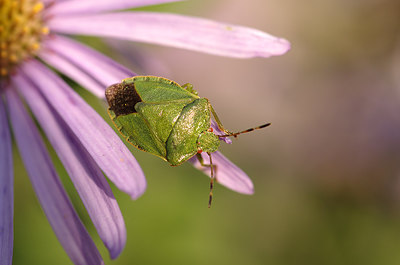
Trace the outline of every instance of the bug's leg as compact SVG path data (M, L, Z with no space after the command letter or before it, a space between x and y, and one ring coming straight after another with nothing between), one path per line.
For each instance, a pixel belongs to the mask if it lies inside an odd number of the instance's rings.
M217 165L213 165L211 155L212 154L207 152L210 158L210 164L205 164L201 154L199 154L198 152L197 157L201 165L202 166L206 167L210 167L211 172L210 183L210 190L208 206L210 209L213 195L214 179L216 183L217 181L216 175L217 169Z
M186 83L181 86L181 87L189 91L193 90L193 85L190 83Z
M213 193L214 177L214 166L213 168L211 153L206 153L209 155L210 161L211 178L210 179L210 190L209 197L208 208L212 207L211 206L213 194L212 191Z
M181 87L189 92L193 94L198 95L198 92L197 91L193 89L193 85L190 83L185 83L187 84L183 84Z
M206 164L205 165L204 160L201 155L202 154L197 153L196 155L201 165L201 166L206 167L211 167L209 168L213 167L214 169L215 174L214 177L215 182L218 182L217 175L217 170L218 166L213 164L214 165L208 164Z

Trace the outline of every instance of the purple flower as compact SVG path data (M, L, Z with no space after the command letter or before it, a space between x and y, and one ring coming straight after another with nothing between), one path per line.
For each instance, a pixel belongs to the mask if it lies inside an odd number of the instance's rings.
M126 231L121 212L103 173L120 189L136 200L146 189L145 177L140 167L125 145L100 116L52 70L43 63L49 65L103 99L105 87L136 74L91 48L60 34L81 34L155 43L226 56L243 58L258 56L265 57L284 54L290 47L287 41L253 29L219 23L203 19L163 13L137 12L109 12L115 10L171 2L175 0L72 0L66 1L42 0L26 1L4 1L0 8L1 33L7 38L0 42L0 192L0 259L2 264L12 264L13 232L13 180L11 138L11 130L39 201L57 237L74 264L103 264L102 258L86 229L79 218L58 177L40 134L26 108L24 101L37 120L67 171L89 214L100 237L109 251L111 258L116 258L124 248L126 240ZM213 157L218 169L218 182L240 193L253 194L253 185L248 176L217 151ZM197 160L191 160L194 166L199 167Z

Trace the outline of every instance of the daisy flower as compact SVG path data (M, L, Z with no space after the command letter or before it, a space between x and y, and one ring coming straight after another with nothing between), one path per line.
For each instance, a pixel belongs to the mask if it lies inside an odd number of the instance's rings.
M71 179L101 239L109 251L111 258L116 258L124 248L126 240L126 230L121 212L104 175L118 188L130 195L132 199L138 198L146 188L145 177L139 165L124 144L109 126L53 69L68 77L103 100L105 87L136 74L91 48L64 35L87 35L161 44L224 56L246 58L258 56L265 57L284 54L289 48L289 42L254 29L214 22L209 20L173 14L129 11L120 13L114 10L171 2L172 0L0 0L0 185L0 259L2 264L11 264L13 249L13 173L11 139L12 133L38 199L58 239L74 264L104 264L92 239L82 223L65 191L44 144L42 137L31 116L31 112L59 157ZM252 194L253 186L247 175L218 152L213 162L218 165L218 179L220 183L238 192Z

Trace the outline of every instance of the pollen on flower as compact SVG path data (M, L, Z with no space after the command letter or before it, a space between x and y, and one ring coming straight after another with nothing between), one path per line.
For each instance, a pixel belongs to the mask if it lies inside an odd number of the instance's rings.
M43 35L48 35L50 31L48 27L47 26L43 26L45 27L42 27L41 32Z
M49 29L45 24L44 14L45 10L45 6L42 1L36 0L0 0L0 34L1 38L0 49L0 78L7 78L14 68L23 61L36 55L40 48L43 40L49 33Z
M24 26L26 27L23 27L22 31L24 34L28 34L30 29L28 26Z
M18 58L14 55L16 54L10 54L9 59L10 62L14 63L18 62Z
M43 10L44 6L42 2L39 2L35 4L32 9L33 13L36 14Z
M5 68L1 68L0 71L0 76L6 76L8 73L7 69Z
M40 44L37 42L33 43L32 43L30 47L32 50L32 51L36 51L40 48Z

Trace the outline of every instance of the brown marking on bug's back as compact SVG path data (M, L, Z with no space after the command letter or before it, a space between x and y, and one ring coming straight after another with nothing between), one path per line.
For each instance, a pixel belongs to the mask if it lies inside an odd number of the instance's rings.
M137 103L142 101L135 88L133 84L129 84L117 83L119 84L114 84L110 86L106 89L105 94L110 109L114 112L116 116L129 114L138 112L134 108Z

